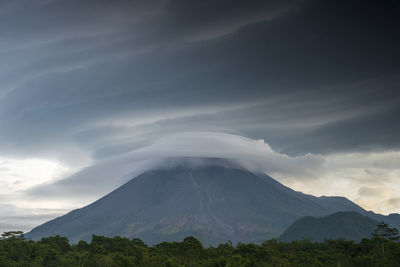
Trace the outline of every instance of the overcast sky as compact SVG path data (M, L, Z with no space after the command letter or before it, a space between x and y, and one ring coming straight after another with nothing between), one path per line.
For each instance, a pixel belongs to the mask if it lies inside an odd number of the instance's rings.
M165 0L154 1L118 0L5 0L0 2L0 230L27 230L53 217L90 203L166 157L194 156L223 157L239 160L268 174L296 190L316 195L342 195L369 210L386 214L400 211L400 6L398 0L337 0L249 1L215 0L209 1Z

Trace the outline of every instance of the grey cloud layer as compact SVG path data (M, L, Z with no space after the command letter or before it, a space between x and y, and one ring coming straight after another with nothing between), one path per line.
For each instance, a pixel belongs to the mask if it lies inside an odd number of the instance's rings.
M41 155L58 157L65 161L93 156L103 158L136 146L142 135L161 136L165 133L204 130L235 132L255 138L264 138L278 151L295 155L367 149L387 149L399 148L399 91L400 67L398 2L392 1L231 1L205 1L190 3L186 1L56 1L40 1L4 2L0 17L0 52L2 59L0 66L0 142L2 153L21 156ZM138 123L134 126L121 125L115 126L110 122L128 120L140 122L145 117L151 122ZM234 107L220 110L221 104ZM198 112L205 109L210 113Z
M63 214L69 210L56 209L50 210L52 209L45 210L35 209L37 210L18 208L12 205L0 204L1 211L0 218L0 229L3 231L15 231L15 229L26 231L31 229L39 224L40 224Z

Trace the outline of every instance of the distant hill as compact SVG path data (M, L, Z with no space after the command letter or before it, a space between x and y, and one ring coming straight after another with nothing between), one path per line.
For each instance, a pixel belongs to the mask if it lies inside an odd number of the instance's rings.
M358 242L365 238L371 238L372 234L377 227L378 221L362 215L356 212L338 212L327 216L318 218L309 216L300 219L286 229L279 239L281 241L290 242L296 240L308 239L314 242L322 242L326 239L341 239L352 240Z
M300 218L306 216L323 216L340 211L355 211L367 214L365 210L343 197L316 197L295 191L281 184L267 175L254 173L231 162L220 159L180 159L169 166L145 172L104 197L85 207L78 209L35 228L25 236L37 240L45 236L60 235L68 237L72 242L91 239L92 234L110 236L118 235L132 238L137 236L149 244L153 244L165 241L181 240L185 237L193 235L206 245L213 245L230 240L234 243L241 242L249 242L260 243L264 240L279 237L287 227Z

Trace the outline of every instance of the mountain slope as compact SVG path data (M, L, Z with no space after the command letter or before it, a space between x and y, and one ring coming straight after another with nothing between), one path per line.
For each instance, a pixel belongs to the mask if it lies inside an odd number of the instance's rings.
M277 238L291 223L304 216L323 216L339 211L357 211L363 213L367 212L344 197L316 197L291 190L265 174L256 174L231 163L215 159L207 159L205 164L191 164L186 159L174 166L146 172L90 205L73 211L33 229L27 236L34 239L57 234L68 237L73 243L79 240L90 240L92 234L111 236L117 235L140 238L149 244L153 244L164 241L180 240L187 236L192 235L198 238L206 245L215 244L229 240L233 242L260 242L269 238Z
M364 216L356 212L338 212L328 216L317 218L309 216L299 219L284 232L279 239L282 241L289 242L295 240L309 239L314 242L321 242L325 239L338 239L342 238L348 240L352 240L358 242L365 238L370 238L378 223L379 222L366 216Z

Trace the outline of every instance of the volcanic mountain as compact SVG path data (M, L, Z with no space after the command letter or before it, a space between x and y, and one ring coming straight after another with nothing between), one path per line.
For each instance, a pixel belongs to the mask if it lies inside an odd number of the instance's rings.
M166 167L150 170L136 177L109 194L87 206L57 218L35 228L25 236L36 240L46 236L59 235L68 237L72 242L91 239L92 234L108 236L123 236L131 238L139 238L149 244L154 244L165 241L180 240L191 235L197 238L206 245L213 245L230 240L234 243L241 242L252 242L259 243L266 239L279 237L289 225L304 216L323 216L340 211L354 211L365 214L369 213L344 197L316 197L292 190L266 175L252 172L234 163L225 160L208 158L209 159L182 159ZM379 216L371 212L369 216Z

